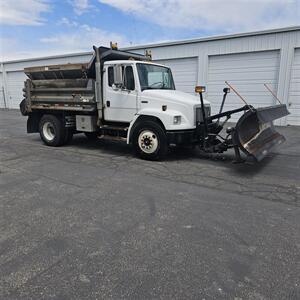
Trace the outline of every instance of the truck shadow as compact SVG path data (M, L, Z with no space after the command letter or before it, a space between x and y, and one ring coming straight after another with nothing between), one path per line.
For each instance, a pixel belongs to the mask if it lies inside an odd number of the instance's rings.
M269 156L259 163L243 155L245 162L237 164L233 163L234 159L234 151L229 151L222 154L209 154L200 152L197 148L194 149L190 147L171 147L167 157L160 163L167 164L177 161L182 162L186 161L204 164L213 168L216 167L223 167L229 170L228 171L240 176L252 176L260 172L271 163L276 156L276 153L273 153ZM84 135L78 134L74 138L70 144L70 146L76 147L77 149L86 150L101 151L102 154L109 155L132 158L133 160L135 157L133 147L123 142L104 140L88 141Z
M204 153L196 149L188 148L174 147L170 152L170 154L165 161L192 160L206 164L212 167L218 167L222 166L234 173L245 176L245 175L252 176L260 172L265 168L276 158L277 154L275 153L270 154L270 156L265 157L263 161L258 162L254 159L250 157L247 157L243 154L241 154L243 159L246 160L242 163L234 163L235 157L233 149L228 151L228 152L220 154L212 154Z
M72 142L68 145L84 150L91 150L100 151L105 154L112 155L117 156L115 155L124 156L133 155L133 150L131 146L123 142L114 141L106 140L99 139L94 141L89 140L83 135L79 134L74 136Z

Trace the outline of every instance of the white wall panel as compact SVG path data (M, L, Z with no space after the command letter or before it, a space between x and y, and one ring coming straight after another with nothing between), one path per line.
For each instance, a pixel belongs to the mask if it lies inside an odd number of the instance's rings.
M3 79L3 75L4 74L0 73L0 108L4 108L5 107L4 98L4 92Z
M21 71L17 71L15 72L7 72L7 79L8 95L8 99L7 103L8 107L9 108L19 109L19 105L23 98L23 92L24 82L26 78L25 74Z
M279 66L279 51L265 51L261 52L256 52L233 54L213 56L209 57L207 92L207 99L212 102L212 113L217 113L219 109L222 97L222 89L228 86L223 82L227 81L232 84L245 99L247 102L255 107L269 106L275 104L275 100L263 85L265 83L269 85L272 90L276 93L278 80ZM225 110L237 108L244 105L244 104L232 91L228 96L225 103ZM236 120L240 115L236 115L230 120Z
M189 93L193 94L194 93L195 85L197 84L197 80L198 62L197 58L193 57L194 58L188 58L168 60L160 60L156 61L156 62L167 66L171 68L176 88L178 90Z
M289 115L287 119L287 123L291 125L300 125L300 48L296 48L298 49L295 49L294 58L292 66L291 78L290 83L289 98L288 103L289 101L289 110L291 114Z

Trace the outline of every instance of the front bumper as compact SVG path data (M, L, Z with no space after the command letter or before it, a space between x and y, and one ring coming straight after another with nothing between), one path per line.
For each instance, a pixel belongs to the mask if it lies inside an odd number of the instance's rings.
M196 143L198 139L197 138L196 129L192 129L190 130L171 131L167 131L166 133L167 135L167 139L169 144L184 145L191 145Z
M205 127L203 123L198 123L196 124L196 128L192 129L184 130L176 130L178 131L173 130L167 131L167 135L168 143L171 144L185 145L189 145L202 144L205 139L207 135L208 134L212 134L212 136L210 140L214 139L213 136L215 136L222 130L222 126L220 126L217 122L213 122L211 121L207 124L207 128L208 132L206 133Z

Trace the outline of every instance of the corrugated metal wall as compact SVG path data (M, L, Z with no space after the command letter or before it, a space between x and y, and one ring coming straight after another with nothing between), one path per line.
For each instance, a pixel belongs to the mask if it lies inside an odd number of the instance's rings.
M4 93L3 78L3 74L1 71L0 76L0 108L4 108L5 106L4 97Z
M289 115L287 120L288 124L295 125L300 125L300 48L296 48L298 49L295 49L294 58L292 66L292 69L290 83L289 98L288 102L289 108L291 115Z
M267 56L271 53L277 53L270 57L274 58L272 75L265 74L264 83L269 83L277 93L278 98L284 103L288 105L292 115L281 119L279 123L281 125L293 124L294 125L300 125L300 118L297 114L300 100L298 96L300 92L299 82L291 83L292 72L297 77L298 54L296 48L300 48L300 29L292 31L269 33L258 35L220 39L198 42L174 45L159 45L137 48L129 48L130 51L134 51L138 53L144 53L145 50L151 50L152 54L154 60L179 59L194 57L198 58L197 80L194 85L206 85L208 91L215 89L211 95L207 94L206 97L217 105L221 95L222 80L225 87L226 73L225 69L223 74L224 78L219 78L220 95L217 99L217 91L215 86L211 86L212 82L209 76L213 75L209 72L209 63L213 57L220 57L221 60L228 55L240 55L242 61L248 64L248 54L262 52ZM264 87L255 83L255 87L249 83L249 90L246 91L243 86L239 87L240 82L232 77L230 82L239 89L243 90L242 94L254 101L261 106L268 102L272 102L271 96L267 96L268 91L263 91ZM249 96L253 93L255 88L257 88L257 94L262 96L261 100ZM270 68L260 59L261 68ZM259 65L254 76L260 77L259 69ZM233 94L228 98L232 98L232 104L235 102ZM241 68L241 72L248 72L246 68ZM217 111L216 106L212 110ZM244 74L244 79L248 76ZM290 92L290 85L292 88ZM253 91L250 87L253 87Z
M208 92L206 97L214 103L213 111L217 110L215 105L219 104L223 83L226 79L236 86L250 103L261 106L275 102L261 84L268 83L275 91L282 102L288 104L292 115L280 121L281 125L292 124L300 125L299 104L300 99L299 72L300 50L295 48L300 48L300 29L287 31L267 33L247 36L238 36L212 40L173 44L150 45L146 46L126 48L132 52L143 53L147 49L152 51L153 60L169 65L173 70L176 85L177 89L192 93L195 85L206 85ZM8 107L13 108L21 99L15 98L20 96L20 92L14 91L8 89L22 89L18 82L22 77L9 72L21 72L25 66L32 66L73 62L81 62L88 61L92 55L85 54L72 57L68 56L64 57L13 63L4 63L3 67L6 74L7 82L10 78L5 93L8 98ZM231 93L228 104L232 108L238 102ZM15 80L15 84L10 81Z

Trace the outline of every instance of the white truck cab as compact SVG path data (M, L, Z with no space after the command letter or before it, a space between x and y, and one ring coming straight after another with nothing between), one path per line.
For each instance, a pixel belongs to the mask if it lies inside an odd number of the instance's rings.
M136 125L142 120L155 121L163 129L167 136L177 136L182 139L186 131L195 129L197 121L201 121L201 105L199 96L193 95L176 90L171 69L163 65L145 61L121 60L105 62L103 70L103 106L104 120L110 122L128 123L127 143L132 142L131 136ZM156 151L156 147L151 147L151 137L146 154L151 154ZM210 106L208 101L204 100L207 117L210 113ZM153 132L148 130L145 136L156 136ZM144 139L142 135L139 140ZM172 141L176 144L176 140Z
M200 110L201 106L199 96L193 95L176 90L171 69L166 66L149 62L144 62L127 60L125 61L113 61L105 62L104 66L103 85L104 119L108 121L117 122L128 122L132 126L139 116L148 116L155 117L160 120L166 130L185 130L194 129L196 125L197 113L197 108L199 109L198 115L201 119ZM204 100L205 105L207 108L207 113L210 114L210 106L208 101ZM118 69L120 73L121 82L116 81Z

